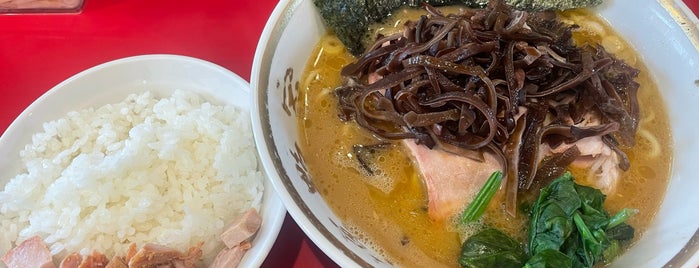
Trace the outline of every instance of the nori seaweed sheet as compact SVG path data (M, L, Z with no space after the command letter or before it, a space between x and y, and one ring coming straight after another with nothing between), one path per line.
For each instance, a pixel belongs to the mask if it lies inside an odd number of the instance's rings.
M515 8L520 10L533 11L556 10L564 10L577 8L590 7L595 6L601 4L603 0L506 0L505 2Z
M417 8L423 3L429 4L433 6L445 6L458 4L476 8L484 8L489 0L313 0L326 26L331 29L352 54L358 55L364 52L365 46L365 41L370 39L368 30L371 24L381 22L395 10L401 7L406 6ZM505 2L520 10L537 11L554 9L558 10L594 6L600 4L603 0L506 0Z
M424 1L418 0L314 0L314 3L318 10L326 26L331 29L352 54L356 55L361 54L364 50L364 40L368 39L368 29L371 24L383 21L389 15L395 10L404 6L419 7L422 2L435 6L440 6L460 4L466 4L473 7L483 7L487 0L428 0ZM469 4L464 2L481 2L481 4Z

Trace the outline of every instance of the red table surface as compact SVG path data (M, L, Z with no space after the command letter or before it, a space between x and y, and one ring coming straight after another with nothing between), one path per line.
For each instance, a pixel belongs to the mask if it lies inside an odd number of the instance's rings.
M220 65L249 80L255 49L266 21L278 0L209 0L205 1L189 0L170 1L162 0L87 0L80 14L0 14L0 134L32 102L50 88L69 77L92 66L119 58L144 54L178 54L200 58ZM307 237L288 214L278 238L262 267L333 267L337 266ZM687 0L686 4L696 13L699 8L699 0Z

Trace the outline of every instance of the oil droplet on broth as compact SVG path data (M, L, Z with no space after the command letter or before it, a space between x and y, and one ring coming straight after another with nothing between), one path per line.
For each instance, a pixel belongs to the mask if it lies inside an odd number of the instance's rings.
M320 101L320 107L324 108L328 108L329 106L330 105L328 100L324 99Z

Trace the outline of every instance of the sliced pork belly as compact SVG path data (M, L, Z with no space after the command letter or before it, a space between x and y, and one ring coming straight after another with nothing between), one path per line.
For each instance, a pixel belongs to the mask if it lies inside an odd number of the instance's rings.
M574 146L579 147L580 155L571 165L575 167L588 169L587 181L592 187L600 189L604 194L608 195L615 192L621 174L620 163L621 160L619 156L603 139L602 135L598 135L583 138L571 143L564 143L552 148L545 143L540 146L539 156L540 160L548 156L561 153ZM583 116L583 120L574 126L582 128L600 126L601 124L599 117L591 112Z
M421 174L427 190L428 200L428 213L431 218L438 221L446 220L462 210L468 202L472 200L488 178L494 172L501 169L499 162L491 154L484 153L484 161L480 162L475 160L440 150L432 150L423 145L416 144L414 140L405 139L401 142L407 149Z
M8 268L55 268L50 252L47 246L39 236L34 236L19 244L19 245L6 253L2 258L2 260Z
M595 188L600 189L604 194L608 195L614 193L616 189L621 171L619 167L619 156L606 144L605 144L600 136L594 136L581 139L573 143L565 143L561 144L555 148L551 148L546 144L540 145L540 156L545 157L554 154L562 153L573 146L577 146L580 151L580 156L571 165L575 167L589 169L587 181Z

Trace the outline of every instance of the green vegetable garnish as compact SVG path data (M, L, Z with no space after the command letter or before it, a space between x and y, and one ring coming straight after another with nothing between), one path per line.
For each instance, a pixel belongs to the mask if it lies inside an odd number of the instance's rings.
M619 253L619 241L633 238L633 229L623 222L633 215L635 210L629 209L624 209L611 218L602 206L606 198L602 192L596 189L574 183L572 175L567 171L566 173L541 190L540 196L533 206L531 218L529 238L529 250L530 262L536 261L536 266L532 263L531 267L553 267L561 264L558 258L551 259L540 254L550 255L550 250L559 251L567 256L571 262L571 266L559 266L563 267L591 267L603 260L609 261ZM550 260L552 264L545 264Z
M463 213L461 217L461 221L463 224L475 221L483 214L486 209L488 205L499 188L502 181L503 175L501 171L493 172L484 185L477 194L473 201L469 204L467 208Z
M592 267L601 261L610 261L620 253L620 242L633 238L634 229L624 222L638 211L631 209L623 209L611 218L603 207L606 196L597 189L576 184L571 174L567 172L542 189L532 208L528 249L527 254L519 243L500 231L493 229L487 229L472 236L464 242L459 260L462 267L515 267L538 268ZM487 192L501 180L501 174L494 173L472 203L475 208L484 200ZM471 204L462 218L478 211L471 212Z
M629 240L633 238L634 236L634 228L629 225L625 223L624 223L612 228L608 228L606 231L607 236L611 239L616 240Z
M576 212L573 217L573 221L580 235L580 238L582 242L582 249L584 250L579 250L580 256L578 256L586 267L591 267L596 262L596 258L601 257L602 249L603 246L601 242L597 240L592 232L585 223L580 215L580 213Z
M572 267L572 260L568 256L564 254L559 251L550 249L547 249L529 259L524 266L526 268L553 268L568 267Z
M638 213L638 209L632 209L624 208L612 217L609 221L607 228L610 229L615 227L623 223L627 220L632 216Z
M526 259L526 254L519 243L500 231L496 229L489 228L478 233L472 236L464 242L459 260L462 267L477 268L486 268L490 267L505 268L513 267L520 268Z

